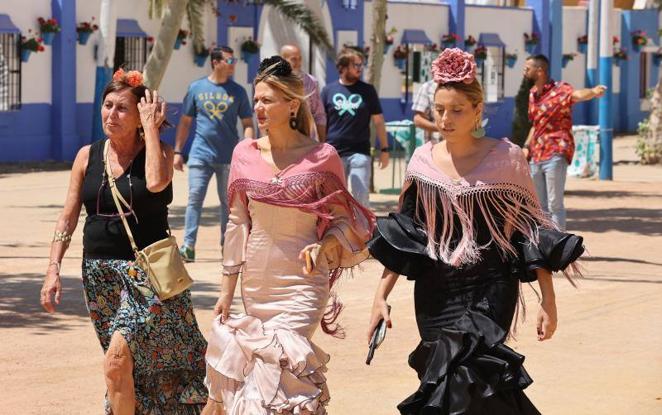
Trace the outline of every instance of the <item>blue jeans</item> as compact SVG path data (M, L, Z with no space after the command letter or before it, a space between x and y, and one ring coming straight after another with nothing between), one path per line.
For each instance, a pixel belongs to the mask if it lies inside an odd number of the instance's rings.
M354 198L365 207L369 207L369 190L370 176L372 167L371 162L371 157L364 154L356 153L341 158L343 163L346 181L351 190L351 193Z
M221 229L221 246L223 243L224 235L229 215L229 210L227 196L227 188L230 164L212 164L206 163L196 160L189 160L188 166L189 170L188 178L189 186L189 196L185 216L184 245L193 249L195 246L202 209L203 204L209 183L213 174L216 174L217 190L220 203L220 209L219 214Z
M566 211L564 205L564 194L566 179L566 175L568 164L566 158L561 155L554 155L551 159L537 163L531 162L530 164L532 177L536 191L542 207L545 212L550 213L553 221L561 230L565 231L566 227Z

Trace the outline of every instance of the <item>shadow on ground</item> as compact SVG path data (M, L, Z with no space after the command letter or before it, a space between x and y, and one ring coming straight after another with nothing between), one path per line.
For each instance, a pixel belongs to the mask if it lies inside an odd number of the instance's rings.
M574 232L591 232L600 233L612 231L631 233L648 236L658 236L662 235L662 216L658 208L644 209L646 208L610 208L606 209L583 209L579 210L573 209L568 209L567 230Z
M74 328L69 318L69 325L63 324L59 316L74 317L76 322L87 323L89 319L84 297L81 277L61 276L63 290L61 302L57 307L54 315L49 314L43 310L40 304L40 293L44 275L35 273L8 274L0 272L0 329L7 328L29 328L38 330L43 334L47 334L49 330L56 329L60 331ZM218 283L196 282L192 288L192 296L195 310L212 310L218 298ZM241 309L241 301L237 298L233 304L236 310Z
M595 190L578 189L574 190L567 190L565 193L566 197L575 197L596 199L597 198L625 198L629 197L654 198L658 198L662 199L662 194L659 194L647 192L619 191L607 190Z

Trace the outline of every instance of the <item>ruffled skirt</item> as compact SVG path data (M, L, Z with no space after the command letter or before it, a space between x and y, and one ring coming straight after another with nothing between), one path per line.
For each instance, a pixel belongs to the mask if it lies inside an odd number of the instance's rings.
M310 414L315 415L326 414L325 405L329 399L329 395L324 374L329 356L308 339L292 330L280 328L267 328L258 318L242 315L232 315L222 324L219 317L214 321L210 341L207 352L207 376L205 382L209 390L210 398L223 404L228 415Z

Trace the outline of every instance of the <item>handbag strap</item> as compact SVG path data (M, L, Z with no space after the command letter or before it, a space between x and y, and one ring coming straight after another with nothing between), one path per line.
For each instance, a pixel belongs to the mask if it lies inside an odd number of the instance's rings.
M128 236L134 254L137 258L139 254L139 250L136 244L120 202L120 198L124 202L125 206L130 207L122 197L117 189L114 177L108 159L109 140L107 139L104 144L103 161L105 167L105 171L109 182L112 196L119 214Z

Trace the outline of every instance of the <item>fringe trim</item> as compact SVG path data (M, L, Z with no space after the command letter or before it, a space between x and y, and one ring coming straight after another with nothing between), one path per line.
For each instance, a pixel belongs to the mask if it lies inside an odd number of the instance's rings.
M261 181L242 178L233 181L228 188L228 199L231 206L234 197L241 195L243 203L247 203L247 198L276 206L296 208L315 215L319 218L317 230L318 238L322 238L334 218L329 205L340 205L349 215L353 224L357 224L369 232L366 238L371 235L376 225L376 219L373 213L355 200L347 190L343 183L335 174L328 172L310 172L283 178L274 177L270 183ZM329 271L330 302L321 322L322 331L340 339L345 337L345 331L337 322L340 313L344 307L333 287L343 273L343 268L339 267Z
M430 257L455 267L476 263L481 259L480 251L494 242L504 257L517 256L516 252L510 241L514 232L518 231L533 243L537 243L539 227L555 229L555 225L541 208L536 198L526 188L510 183L501 183L478 185L468 188L442 183L419 174L408 174L405 180L411 182L415 180L417 185L417 195L416 219L427 225L428 241L427 250ZM479 209L488 227L491 238L485 245L478 245L476 231L474 227L475 205ZM450 248L454 234L461 236L455 248ZM437 239L437 223L441 219L441 231ZM455 215L459 220L460 232L456 232ZM423 221L422 214L428 219Z

